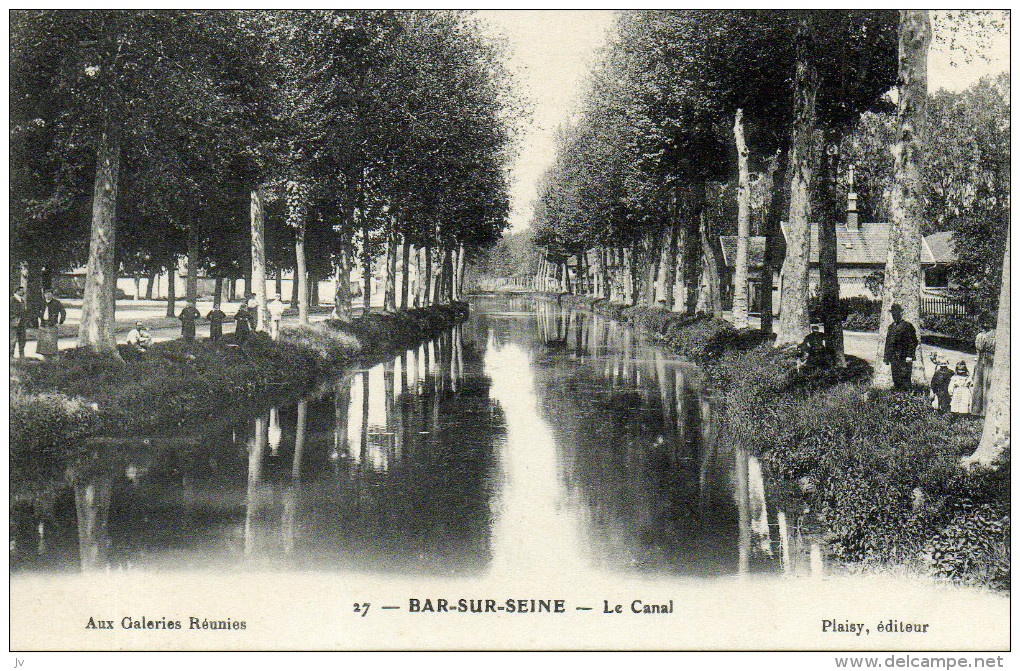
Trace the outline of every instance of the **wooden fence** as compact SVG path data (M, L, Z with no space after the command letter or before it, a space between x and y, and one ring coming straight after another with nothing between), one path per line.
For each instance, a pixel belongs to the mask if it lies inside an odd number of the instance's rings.
M920 299L920 313L923 315L940 315L971 316L973 313L968 308L964 302L941 296L922 296Z

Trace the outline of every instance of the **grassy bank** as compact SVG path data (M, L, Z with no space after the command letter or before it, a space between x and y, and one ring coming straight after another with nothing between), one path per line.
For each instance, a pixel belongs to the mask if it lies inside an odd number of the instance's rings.
M981 418L937 416L929 405L925 388L906 393L872 390L870 365L852 358L846 370L828 370L806 376L797 371L792 353L774 349L767 335L757 330L738 330L722 319L679 315L655 308L618 306L581 297L561 296L562 305L589 309L657 334L674 350L699 362L708 381L727 400L723 440L742 446L761 460L770 498L807 527L817 530L830 558L847 570L877 569L920 574L1009 591L1009 573L1009 454L997 471L967 472L958 466L959 457L974 451L981 434Z
M10 441L12 497L19 488L32 489L32 482L58 475L84 451L90 436L142 435L187 429L234 409L260 407L304 393L320 378L357 359L381 356L429 338L467 317L467 304L460 303L449 306L436 306L392 314L373 314L348 323L332 321L299 328L284 328L278 342L259 332L240 344L230 335L217 342L202 339L188 344L180 340L158 342L144 355L122 346L123 363L80 349L64 351L56 361L19 360L11 363Z

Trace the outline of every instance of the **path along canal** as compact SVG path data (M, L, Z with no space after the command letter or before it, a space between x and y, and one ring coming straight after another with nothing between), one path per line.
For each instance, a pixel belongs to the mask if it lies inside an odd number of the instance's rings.
M379 572L398 575L510 577L538 572L582 576L587 573L690 577L776 571L783 553L774 513L767 513L760 469L754 459L718 441L719 402L699 389L697 369L644 336L608 319L528 298L474 299L470 319L434 340L381 363L349 370L302 400L261 413L227 416L191 431L110 441L92 467L79 470L48 506L16 506L12 513L12 572L155 570Z

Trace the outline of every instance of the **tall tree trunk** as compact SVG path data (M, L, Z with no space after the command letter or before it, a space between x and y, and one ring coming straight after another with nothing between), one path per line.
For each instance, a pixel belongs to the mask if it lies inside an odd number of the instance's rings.
M760 328L764 333L773 333L773 274L779 252L780 223L782 215L785 186L789 184L785 167L785 153L781 149L772 158L769 165L772 186L768 208L765 219L765 247L760 280L761 291Z
M197 302L198 260L198 237L197 224L193 222L189 225L187 257L186 295L185 297L187 301L193 304Z
M261 194L257 188L251 190L250 199L251 248L252 252L251 271L251 285L245 289L256 298L257 316L257 323L256 330L265 331L268 327L268 323L265 268L266 264L264 226L264 208Z
M141 299L141 276L138 272L134 276L134 293L133 300L137 301Z
M297 269L295 269L292 273L289 302L291 306L296 306L299 301L299 282Z
M114 331L115 313L114 299L116 287L115 240L117 223L116 218L120 153L119 139L112 133L104 132L99 140L94 188L90 245L79 330L78 346L90 348L93 352L109 354L120 360Z
M992 465L1010 445L1010 237L1007 231L996 331L994 361L991 373L991 384L989 392L989 405L986 413L981 440L975 452L961 461L964 466L978 465L987 467Z
M634 305L637 301L637 295L638 283L635 278L636 266L635 258L636 245L632 243L629 247L623 248L624 289L625 293L624 303L628 305Z
M799 344L810 330L808 304L809 288L811 192L817 158L816 113L815 106L819 82L818 74L809 52L815 43L811 17L805 16L800 19L796 36L797 57L794 94L794 128L791 156L791 194L786 240L786 256L783 266L781 305L776 347L786 347Z
M738 207L737 226L737 241L733 282L733 305L732 310L734 326L739 329L748 327L748 249L750 230L750 204L748 158L748 151L744 135L743 113L742 109L737 109L733 128L737 153L738 176L737 187L737 203Z
M287 181L286 189L287 222L294 231L295 247L295 268L292 283L292 305L296 301L298 309L298 325L307 325L309 321L309 291L305 244L309 191L308 183L302 179L292 178Z
M29 263L28 261L21 261L19 265L19 286L25 291L26 305L28 303L30 295L30 279L31 273Z
M177 268L175 262L168 272L167 305L165 315L167 317L175 317L176 315L175 307L176 297L176 290Z
M641 294L642 303L650 307L655 305L656 292L655 283L658 271L658 265L660 254L658 242L660 237L659 232L656 231L645 237L645 248L644 261L646 265L644 283L642 287Z
M224 281L222 277L218 276L215 279L215 285L213 299L213 309L219 310L222 304L223 286Z
M432 304L432 288L433 280L432 257L432 248L431 244L426 244L424 250L424 261L423 306Z
M901 10L899 29L899 88L897 117L898 141L892 148L894 160L894 178L890 203L891 226L883 290L883 299L873 384L877 388L890 388L892 384L891 368L883 363L885 339L891 321L890 308L895 302L902 306L904 319L919 328L921 228L924 214L922 177L924 156L927 94L927 53L932 34L928 10ZM914 365L924 364L915 358Z
M459 301L463 300L466 259L466 251L464 245L460 244L457 252L455 278L455 293L454 298Z
M145 298L147 300L152 300L153 298L154 285L156 284L159 275L158 271L154 271L149 275L146 289Z
M396 259L396 242L393 222L391 218L386 238L384 265L384 272L385 276L384 287L383 309L387 312L392 312L396 310L396 286L395 281Z
M593 251L593 295L595 298L602 299L606 298L606 283L605 260L604 255L605 251L603 247L596 247Z
M442 263L441 275L442 279L441 289L442 301L444 303L452 302L453 271L452 250L448 247L444 252Z
M37 262L31 261L25 261L20 264L20 284L25 290L25 304L30 314L36 314L40 308L44 300L42 286L39 275Z
M703 249L700 232L701 214L704 207L704 179L697 178L688 186L687 206L685 207L686 215L684 254L684 282L686 290L685 310L689 315L696 312L701 292L701 286L703 271Z
M370 254L363 252L361 256L362 285L363 297L363 309L365 315L369 314L371 307L372 285L372 260Z
M667 239L664 245L664 255L662 263L663 268L662 277L662 290L663 304L665 308L672 311L674 307L677 255L677 195L674 187L670 188L667 209L667 221L666 225Z
M310 293L306 263L305 240L305 228L303 225L295 231L295 256L296 264L294 281L297 294L298 314L298 325L307 325L309 321L309 307Z
M717 318L721 318L722 312L721 280L719 272L719 261L714 243L711 238L714 237L709 229L707 209L701 208L699 232L701 238L703 266L703 283L705 287L703 308L705 312Z
M819 205L819 275L820 307L822 311L826 345L832 352L836 365L842 368L846 367L841 316L839 312L839 302L840 288L838 279L836 225L844 209L841 205L836 188L839 154L839 139L833 130L826 128L818 178L816 201Z
M349 250L345 249L341 251L337 272L337 287L334 300L337 314L341 320L348 322L351 320L351 301L350 278L351 267Z
M402 246L402 266L400 296L400 310L408 310L410 271L411 247L405 236Z

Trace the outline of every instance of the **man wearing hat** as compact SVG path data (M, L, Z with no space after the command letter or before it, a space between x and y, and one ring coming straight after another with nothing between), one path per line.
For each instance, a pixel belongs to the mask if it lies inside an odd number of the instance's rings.
M25 348L27 337L27 326L30 318L25 299L25 288L19 285L14 290L11 296L9 313L10 327L10 357L14 358L16 348L21 358L25 357Z
M902 318L902 306L895 302L890 309L893 319L888 329L884 351L884 362L891 366L894 389L905 390L910 389L912 367L916 349L919 344L914 326Z

